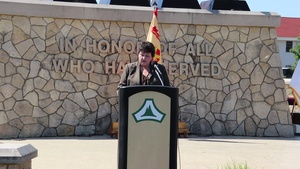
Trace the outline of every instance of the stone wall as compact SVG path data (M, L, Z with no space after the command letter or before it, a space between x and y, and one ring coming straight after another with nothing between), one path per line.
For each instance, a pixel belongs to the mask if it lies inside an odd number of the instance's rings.
M123 63L137 61L136 50L122 48L120 53L112 50L106 50L107 46L98 45L99 41L111 42L124 42L128 41L135 44L146 39L147 34L152 15L150 8L136 8L137 11L103 6L83 5L75 8L84 9L85 13L93 13L89 10L105 11L106 18L95 19L94 14L90 17L57 17L55 12L46 15L43 11L45 4L55 9L57 4L67 10L75 7L66 3L56 3L44 2L40 4L40 12L23 13L5 10L5 6L15 5L17 10L19 5L26 9L33 8L32 4L8 2L0 0L0 63L0 138L15 138L53 136L94 135L106 133L112 121L117 121L119 112L116 89L120 76L120 71L113 73L113 66L119 71ZM276 21L280 19L278 15L254 14L250 12L241 13L232 11L223 14L205 13L208 11L185 11L190 16L208 16L202 21L195 19L188 24L186 20L176 21L185 17L184 10L173 12L162 10L159 15L163 19L158 21L162 44L172 44L175 48L174 52L166 49L163 55L163 61L169 73L169 77L173 86L178 87L180 96L179 105L180 120L185 121L193 134L204 135L277 136L289 137L294 135L281 68L281 63L276 42L276 34L272 19ZM69 67L64 71L55 69L54 64L58 64L59 60L67 61ZM218 64L218 73L214 75L204 72L210 68L200 66ZM130 15L135 17L141 12L148 15L130 21ZM106 15L110 12L123 15L115 17ZM171 14L176 19L165 21ZM232 21L228 16L239 19ZM83 62L87 62L86 67L82 66ZM244 22L245 15L249 20ZM214 21L209 20L213 18L219 18ZM257 23L263 23L260 27Z

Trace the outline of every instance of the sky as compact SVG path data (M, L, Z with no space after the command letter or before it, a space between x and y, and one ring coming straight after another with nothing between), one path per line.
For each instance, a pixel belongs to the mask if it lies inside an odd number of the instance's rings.
M247 3L251 11L258 11L271 12L275 12L282 16L283 17L295 17L300 18L300 0L246 0Z

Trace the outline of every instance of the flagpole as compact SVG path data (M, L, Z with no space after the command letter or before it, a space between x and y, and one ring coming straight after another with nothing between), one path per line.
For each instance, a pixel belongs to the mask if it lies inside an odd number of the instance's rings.
M157 6L156 0L151 0L150 1L151 4L151 1L153 1L152 6L154 7L154 11L155 11L158 5Z
M153 60L159 62L157 63L162 63L161 56L160 38L160 34L159 34L157 18L158 16L158 8L156 1L154 0L155 1L151 1L151 6L154 7L153 16L152 20L150 24L149 30L147 36L147 41L152 42L155 48L155 54L153 58Z

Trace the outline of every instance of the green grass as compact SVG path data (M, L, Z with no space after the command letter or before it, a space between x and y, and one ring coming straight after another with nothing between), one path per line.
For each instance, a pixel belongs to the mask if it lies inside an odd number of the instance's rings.
M233 164L228 164L224 166L220 167L222 168L218 167L218 169L250 169L250 167L246 164L248 163L240 164L234 162Z

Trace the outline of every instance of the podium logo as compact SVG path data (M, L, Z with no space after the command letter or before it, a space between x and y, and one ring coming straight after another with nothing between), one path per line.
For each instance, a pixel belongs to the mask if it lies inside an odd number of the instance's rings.
M143 121L153 121L161 123L163 120L165 116L165 113L161 112L156 106L153 99L147 98L144 102L140 109L131 115L133 115L133 117L137 123Z

